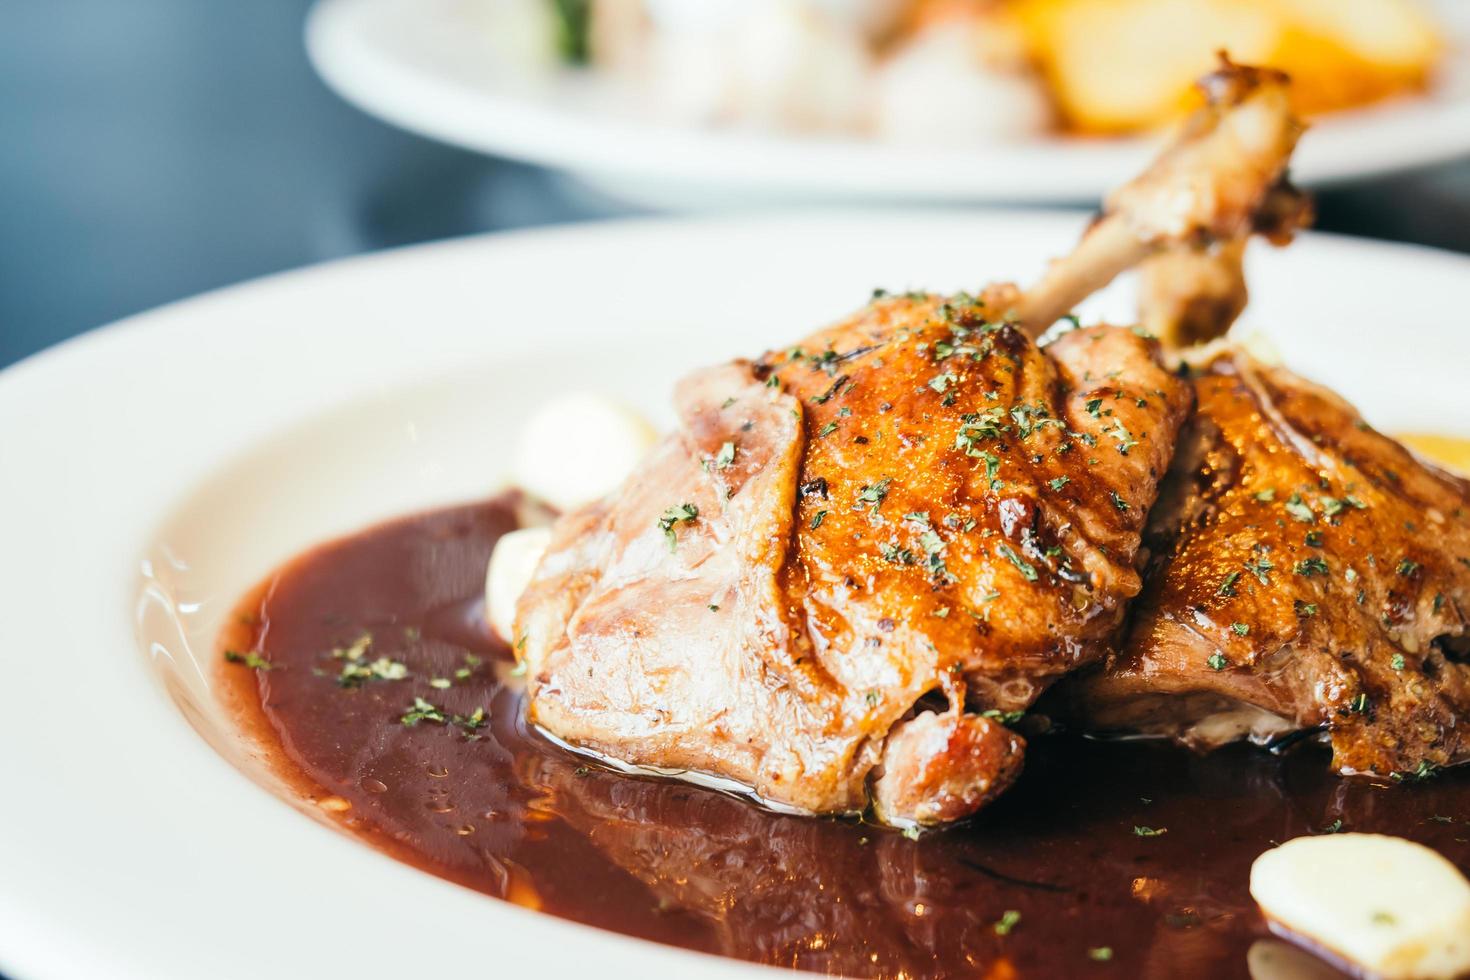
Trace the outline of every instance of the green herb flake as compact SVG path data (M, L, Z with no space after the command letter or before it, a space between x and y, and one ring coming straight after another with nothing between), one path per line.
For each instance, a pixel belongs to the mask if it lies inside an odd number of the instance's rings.
M1216 651L1207 660L1207 664L1213 671L1220 671L1224 669L1228 666L1228 661L1220 652Z
M928 381L927 386L937 393L943 394L951 385L955 384L957 380L956 376L947 372L943 372L936 375Z
M1422 566L1406 557L1400 560L1396 568L1396 573L1402 577L1412 577Z
M871 510L878 510L888 493L893 478L886 477L873 484L863 486L857 496L857 500L861 503L869 504Z
M345 688L354 688L371 681L394 681L406 678L409 672L405 664L380 656L373 661L365 663L359 660L350 660L344 664L337 678L338 685Z
M1162 836L1167 833L1167 828L1153 828L1145 826L1133 826L1133 835L1144 838L1149 838Z
M722 470L728 468L733 464L737 451L736 445L730 441L726 441L722 445L714 460L714 465L717 470Z
M981 712L981 716L988 719L998 721L1004 725L1013 725L1025 717L1026 712L1022 710L1002 711L998 709L987 709Z
M1110 494L1114 507L1120 512L1127 512L1130 508L1128 503L1116 491L1112 491Z
M1250 631L1250 628L1248 624L1241 622L1234 622L1231 627L1232 631L1237 635L1243 637L1248 635Z
M1113 956L1113 951L1111 947L1103 946L1089 948L1087 954L1090 959L1096 962L1107 962L1112 960Z
M1310 506L1303 499L1299 494L1293 494L1284 506L1290 516L1299 522L1309 524L1315 523L1316 517Z
M249 651L242 653L232 650L226 650L223 654L224 659L230 663L241 665L249 669L269 671L275 668L273 664L259 655L256 651Z
M838 427L838 423L834 421L829 421L820 428L818 432L818 438L823 438L836 431Z
M1000 936L1006 936L1010 934L1014 928L1021 920L1022 916L1020 912L1016 910L1006 910L998 921L993 926L995 933Z
M1324 559L1314 556L1296 562L1293 569L1294 573L1306 577L1311 577L1315 575L1327 575L1329 571L1328 565Z
M828 513L828 510L818 510L812 518L809 525L810 529L814 531L820 527Z
M1405 656L1401 653L1396 653L1391 657L1390 664L1391 668L1396 671L1401 671L1405 669L1406 663Z
M447 719L442 710L420 697L415 696L412 707L403 714L400 719L401 724L408 727L414 727L425 721L437 724L445 724Z
M1037 581L1038 575L1037 569L1021 557L1008 544L1002 543L997 546L997 552L1017 568L1025 579L1032 582Z
M1070 482L1070 477L1062 476L1049 481L1048 486L1054 491L1059 491Z
M1223 597L1233 597L1237 595L1236 585L1241 575L1241 572L1231 572L1225 577L1216 594Z
M676 550L678 541L675 531L675 526L680 523L692 524L698 519L698 508L693 504L687 502L676 506L672 506L665 510L657 522L657 526L665 534L671 552Z

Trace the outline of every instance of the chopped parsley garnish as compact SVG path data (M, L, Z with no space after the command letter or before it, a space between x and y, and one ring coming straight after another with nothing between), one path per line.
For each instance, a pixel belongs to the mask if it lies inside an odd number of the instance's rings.
M1260 502L1271 502L1275 500L1277 491L1273 488L1268 488L1258 492L1254 495L1254 499Z
M1038 573L1035 567L1026 561L1007 544L1002 543L997 546L997 552L1015 566L1026 580L1034 582L1038 579Z
M1391 657L1390 664L1391 668L1396 671L1401 671L1405 669L1406 663L1404 655L1400 653L1396 653Z
M1243 637L1248 635L1250 631L1250 628L1248 624L1241 622L1236 622L1232 624L1231 629L1235 634Z
M1323 546L1323 536L1321 532L1316 530L1307 532L1304 538L1304 543L1310 547L1319 548Z
M1232 572L1226 576L1218 590L1217 595L1225 597L1233 597L1237 595L1236 584L1240 578L1241 572Z
M1167 828L1153 828L1145 826L1134 826L1133 833L1135 836L1148 838L1161 836L1167 833Z
M1020 921L1022 917L1021 913L1016 910L1006 910L998 921L993 925L994 931L997 935L1004 936L1009 935L1013 929Z
M733 442L725 441L722 445L714 460L714 465L717 470L722 470L727 468L733 464L737 452L737 448Z
M1369 699L1367 693L1360 693L1349 703L1349 711L1361 714L1366 713L1369 706Z
M1113 951L1111 947L1104 946L1089 948L1087 952L1089 958L1094 961L1099 962L1109 962L1113 957Z
M1319 833L1326 834L1335 834L1341 832L1343 825L1341 818L1337 818L1331 824L1324 826Z
M884 560L897 564L914 565L918 560L911 550L891 543L882 546L880 552Z
M1422 565L1405 557L1398 564L1396 570L1397 574L1402 577L1412 577Z
M337 678L338 685L345 688L356 688L369 681L392 681L404 679L408 676L408 669L403 663L392 660L387 657L380 657L371 662L364 663L360 660L350 660L344 664Z
M1094 398L1087 401L1085 404L1086 411L1094 418L1100 418L1100 411L1103 399L1099 398Z
M354 661L361 660L373 642L372 634L365 632L346 648L335 648L331 654L334 658Z
M968 456L979 457L983 451L977 444L986 439L998 438L1002 435L1001 424L1004 413L1001 408L991 408L982 413L967 413L961 416L961 425L956 435L955 448L964 450Z
M1061 421L1051 417L1045 406L1040 404L1033 406L1021 404L1012 407L1009 414L1018 431L1021 438L1026 438L1034 431L1046 426L1063 427Z
M981 716L991 720L995 720L1004 725L1011 725L1016 723L1026 716L1025 710L1002 711L998 709L988 709L981 712Z
M815 530L819 528L828 513L828 510L818 510L812 518L809 525L811 530Z
M886 477L873 484L863 486L857 496L858 502L872 505L870 509L876 510L887 496L889 487L893 478Z
M455 715L451 719L451 723L471 732L487 724L487 714L484 708L477 708L468 716Z
M674 526L679 523L694 523L698 516L698 508L690 502L667 508L658 520L657 525L667 538L671 552L675 551L678 544Z
M1315 523L1315 515L1311 508L1299 494L1293 494L1285 505L1285 509L1292 518L1300 522L1310 524Z
M919 536L919 542L926 555L926 566L934 577L942 582L947 581L949 577L943 558L946 546L943 540L932 530L926 530Z
M975 454L984 462L987 480L991 489L998 489L1001 485L997 479L1000 462L999 457L988 451Z
M1214 671L1220 671L1224 669L1228 666L1228 661L1221 653L1217 651L1210 656L1207 661L1207 665Z
M1063 476L1051 480L1047 483L1053 491L1059 491L1070 482L1070 477Z
M274 665L262 657L255 651L249 651L242 653L232 650L226 650L223 655L226 662L242 665L250 669L267 671L274 669Z
M484 708L478 708L468 716L455 715L446 716L443 710L422 698L415 696L413 706L400 717L400 723L408 727L415 727L421 722L429 722L435 724L456 726L472 733L488 723L487 714Z
M947 372L943 372L936 375L928 381L927 386L934 391L941 394L945 392L950 386L956 383L957 379L954 375Z
M1126 512L1130 509L1129 504L1115 491L1111 491L1111 498L1116 509L1120 512Z
M413 727L424 721L440 724L444 724L447 720L441 709L420 697L415 696L412 707L401 716L400 723L408 727Z
M821 427L821 428L818 432L818 438L822 438L827 436L838 429L838 423L834 421L829 421Z
M1324 559L1314 556L1296 562L1293 569L1296 574L1306 577L1310 577L1314 575L1327 575L1329 571L1328 565Z
M1106 430L1107 434L1119 442L1118 449L1120 455L1128 455L1129 450L1138 444L1138 440L1134 438L1127 428L1122 424L1121 420L1116 420L1113 427Z
M1244 563L1244 567L1255 575L1262 585L1269 585L1268 573L1275 568L1274 563L1264 556Z

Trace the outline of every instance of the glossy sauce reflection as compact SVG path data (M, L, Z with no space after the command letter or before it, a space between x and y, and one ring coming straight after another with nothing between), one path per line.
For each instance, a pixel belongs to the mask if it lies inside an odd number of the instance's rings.
M1249 863L1274 841L1335 828L1392 833L1421 841L1470 869L1470 778L1458 771L1421 785L1389 789L1330 777L1310 746L1279 758L1239 745L1202 758L1154 743L1100 743L1067 736L1034 739L1020 785L972 824L915 840L863 824L776 815L712 790L609 773L525 730L509 651L482 626L482 573L496 537L513 526L513 500L500 500L403 519L316 549L284 568L243 604L240 624L223 640L230 650L258 650L274 668L223 667L246 723L281 767L331 820L394 856L479 891L566 918L652 940L764 963L858 976L1113 977L1243 977L1298 960L1268 935L1246 892ZM340 687L346 649L370 636L360 662L402 663L410 676ZM402 724L418 697L446 720ZM1366 887L1344 868L1344 887Z

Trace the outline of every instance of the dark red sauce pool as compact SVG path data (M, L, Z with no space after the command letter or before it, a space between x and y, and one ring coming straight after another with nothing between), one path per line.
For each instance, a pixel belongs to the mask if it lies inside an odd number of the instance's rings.
M854 822L779 816L718 792L608 772L525 729L510 651L482 625L483 571L496 538L514 526L513 501L505 498L392 522L313 550L279 571L247 600L224 646L263 657L271 668L223 667L243 719L290 778L353 833L403 860L468 887L573 920L651 940L769 964L862 976L1105 977L1246 977L1248 955L1282 957L1247 895L1249 864L1275 841L1334 829L1391 833L1425 843L1470 871L1470 772L1453 772L1420 784L1388 788L1333 778L1312 746L1277 757L1240 745L1201 758L1157 743L1100 743L1062 735L1032 739L1020 784L972 824L916 839ZM1372 888L1372 883L1342 868L1343 888ZM416 697L430 706L410 727ZM371 674L344 688L341 673Z

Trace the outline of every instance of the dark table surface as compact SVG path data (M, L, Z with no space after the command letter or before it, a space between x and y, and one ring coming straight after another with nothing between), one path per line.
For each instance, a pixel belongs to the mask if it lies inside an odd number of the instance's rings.
M460 234L614 216L616 207L594 204L545 171L463 152L396 131L346 106L314 77L304 56L300 29L309 0L252 0L241 4L188 0L6 0L0 12L0 367L89 328L161 303L259 275L358 252ZM1470 168L1469 162L1322 193L1320 228L1423 243L1470 252Z

